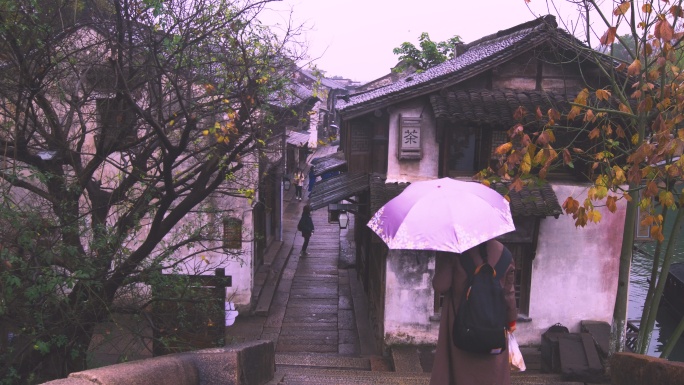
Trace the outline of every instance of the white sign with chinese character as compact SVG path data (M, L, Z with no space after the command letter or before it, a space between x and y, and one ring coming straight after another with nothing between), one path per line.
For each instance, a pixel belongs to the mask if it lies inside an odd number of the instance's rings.
M400 127L399 150L399 159L419 159L422 157L421 144L421 126L422 118L416 117L400 117Z

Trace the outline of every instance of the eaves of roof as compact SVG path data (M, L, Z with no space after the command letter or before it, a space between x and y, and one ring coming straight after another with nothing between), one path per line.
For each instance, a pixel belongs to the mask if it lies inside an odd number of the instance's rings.
M500 33L502 35L489 38L485 38L470 44L467 50L462 54L452 59L418 74L412 75L391 84L365 92L351 95L347 98L338 100L337 108L343 118L349 119L404 100L428 94L461 82L491 69L519 55L534 49L548 42L552 42L566 49L581 51L577 46L583 44L571 35L557 27L553 17L547 16ZM579 53L584 57L588 57L587 53Z
M302 147L307 146L310 136L309 132L304 133L291 130L287 130L287 136L286 143L298 147Z
M342 200L350 198L360 193L369 189L369 178L368 174L359 172L343 173L325 180L316 183L311 193L309 203L313 210L316 210L326 206L331 203L336 203Z
M320 158L316 158L316 163L312 162L312 166L314 169L314 175L318 176L322 175L327 172L334 171L339 171L345 169L347 164L343 152L339 151Z

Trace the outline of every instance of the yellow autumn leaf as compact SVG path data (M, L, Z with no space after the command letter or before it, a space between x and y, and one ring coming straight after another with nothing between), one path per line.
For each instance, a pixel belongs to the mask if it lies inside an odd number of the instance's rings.
M576 104L585 105L587 104L587 100L589 96L589 92L587 88L583 88L578 94L575 98L574 101Z
M631 113L632 111L630 107L622 103L620 103L619 108L620 111L626 113Z
M568 121L569 120L572 120L576 118L581 112L581 108L577 106L573 106L567 116Z
M587 196L588 198L592 200L596 200L596 191L597 191L596 187L591 187L588 189Z
M608 193L608 191L607 187L603 186L598 186L596 189L596 195L595 195L597 199L602 199L606 197Z
M675 202L675 201L674 197L672 193L668 191L661 191L659 194L659 201L663 206L668 207L673 207Z
M621 184L625 182L626 182L626 177L624 171L621 167L616 165L617 166L613 166L614 176L613 180L613 184Z
M639 136L638 134L634 134L631 139L631 141L633 145L637 145L639 142Z
M508 153L513 146L511 142L507 142L497 147L495 151L496 154L501 155Z
M173 126L175 122L175 120L171 120L169 123L169 126Z
M628 67L628 73L629 75L634 76L639 74L641 70L641 63L639 59L635 59Z
M684 129L679 129L677 132L678 137L680 140L684 140Z
M531 164L532 160L530 156L529 152L525 153L521 166L521 171L526 174L530 172L531 168Z
M588 220L594 223L599 223L602 217L600 212L596 210L590 210L587 214L587 216Z
M209 135L209 130L204 130L203 129L202 134L205 136Z
M611 95L610 91L603 89L599 89L597 90L596 91L596 96L598 100L606 100L610 99Z
M629 9L631 5L629 1L625 1L620 4L614 9L613 14L616 16L624 15Z
M544 131L547 134L549 143L554 143L556 140L554 132L551 130L548 129Z
M595 117L593 110L589 109L588 109L585 114L584 119L585 122L594 122L596 118Z

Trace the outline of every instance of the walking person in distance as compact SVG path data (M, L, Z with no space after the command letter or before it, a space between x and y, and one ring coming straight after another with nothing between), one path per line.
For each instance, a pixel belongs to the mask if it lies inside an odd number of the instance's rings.
M308 194L309 198L311 196L311 192L315 184L317 178L315 174L313 164L310 168L308 175L309 179L308 188Z
M301 255L304 256L308 254L306 251L309 243L309 240L314 231L314 225L311 216L311 206L307 204L303 207L302 215L297 226L297 230L301 232L304 239L304 242L302 246Z
M505 329L512 333L516 327L517 312L514 283L515 277L515 268L511 253L503 244L495 240L489 240L460 254L438 254L437 266L432 283L435 292L444 294L438 338L432 371L430 385L511 385L510 374L509 357L505 341L502 349L485 353L467 351L459 347L466 338L454 338L454 334L458 334L454 324L458 317L457 313L466 311L460 303L466 303L464 294L468 293L469 303L475 295L470 291L475 289L473 275L487 272L495 279L489 281L499 285L501 333L505 336Z
M304 175L300 169L298 168L295 172L293 177L295 188L295 198L300 201L302 200L302 192L304 181Z

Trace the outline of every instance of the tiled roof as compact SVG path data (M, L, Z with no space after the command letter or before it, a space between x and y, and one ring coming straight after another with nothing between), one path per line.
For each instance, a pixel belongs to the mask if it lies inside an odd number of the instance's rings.
M303 69L299 71L309 78L314 81L320 81L321 85L331 89L345 89L345 86L338 82L334 80L324 77L319 77L313 74L310 70Z
M549 183L539 186L527 185L520 192L509 191L511 213L514 217L519 216L528 216L543 217L552 216L557 217L562 213L562 209L554 192ZM373 214L389 201L401 193L410 183L385 183L384 177L376 176L371 176L370 184L371 190L370 204L371 208L371 215ZM505 190L504 185L494 186L497 191Z
M557 43L567 48L581 43L575 38L557 27L554 16L546 16L484 38L466 45L466 51L455 58L428 69L424 72L412 75L386 86L361 93L351 95L337 101L337 108L344 117L352 117L407 98L434 92L462 81L498 65L524 52L552 39Z
M317 177L329 171L341 170L345 168L347 164L343 152L340 151L315 159L315 162L312 161L312 166L314 169L314 173Z
M279 92L271 94L268 102L271 104L282 108L293 107L305 102L313 100L318 100L318 98L313 95L313 91L301 84L292 83L283 90Z
M302 147L307 145L309 140L310 134L306 131L305 133L289 130L287 132L287 144L293 145L298 147Z
M436 118L443 118L455 122L460 122L473 124L496 125L500 127L509 127L515 124L514 115L516 110L520 107L524 107L528 112L528 118L534 118L534 112L538 106L545 113L552 106L562 113L567 113L571 107L567 100L573 100L576 95L563 95L558 93L541 91L495 90L478 89L476 90L451 90L430 95L430 100Z
M371 215L378 211L382 206L401 193L410 183L385 183L385 177L378 175L371 175L370 180L370 205Z
M519 191L509 190L508 195L510 199L510 205L512 216L528 216L543 217L552 216L557 217L562 214L562 209L558 201L557 197L550 184L544 183L541 185L526 185ZM495 189L499 190L496 185Z
M336 203L340 201L356 195L368 189L369 187L369 178L367 173L343 173L322 181L316 182L311 194L309 203L314 210L324 207L331 203Z

